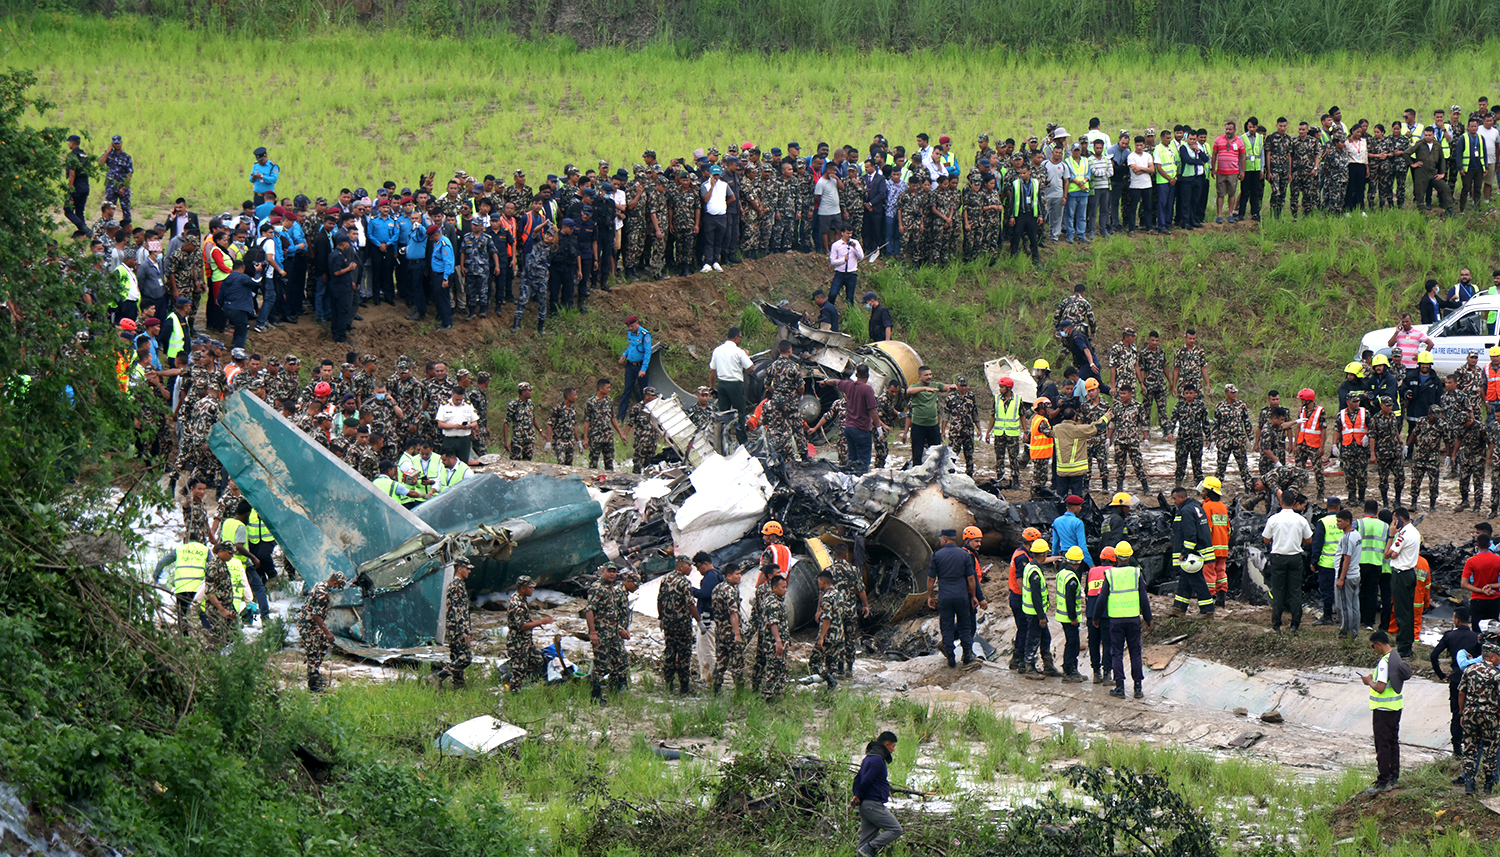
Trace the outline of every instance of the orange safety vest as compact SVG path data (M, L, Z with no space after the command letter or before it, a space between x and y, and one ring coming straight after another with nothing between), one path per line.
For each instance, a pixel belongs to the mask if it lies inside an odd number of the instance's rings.
M1220 501L1205 500L1201 503L1205 515L1208 519L1211 536L1211 543L1214 549L1216 558L1226 559L1229 551L1230 533L1229 515L1227 507Z
M780 570L781 574L785 575L789 573L791 562L791 553L789 547L783 544L774 544L770 546L777 565Z
M1324 413L1322 406L1315 406L1309 414L1304 407L1303 414L1299 419L1299 431L1296 442L1315 448L1321 448L1323 440L1322 432L1318 428Z
M1089 571L1086 582L1086 591L1085 593L1087 597L1097 597L1102 590L1105 579L1105 574L1111 566L1092 566Z
M242 367L236 364L232 363L227 366L223 370L227 387L232 387L235 377L242 371Z
M1042 433L1040 429L1041 425L1047 422L1045 417L1035 414L1032 419L1030 431L1030 458L1034 460L1041 460L1050 459L1053 455L1054 443L1053 438Z
M1019 548L1013 554L1009 566L1009 576L1008 583L1010 591L1019 596L1022 591L1017 575L1017 560L1025 562L1028 556L1027 551L1023 548Z
M1500 369L1493 363L1485 365L1485 400L1491 402L1500 401Z
M1362 446L1366 438L1368 431L1366 416L1364 409L1357 409L1358 419L1351 423L1347 407L1340 415L1342 446Z

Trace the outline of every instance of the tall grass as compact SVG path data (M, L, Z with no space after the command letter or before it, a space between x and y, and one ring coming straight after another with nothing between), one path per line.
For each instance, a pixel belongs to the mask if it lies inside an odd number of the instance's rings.
M585 46L662 43L682 52L727 46L775 52L784 49L836 50L854 47L898 50L998 45L1080 55L1102 46L1130 42L1156 49L1191 49L1197 52L1286 58L1324 55L1335 48L1370 50L1446 49L1479 40L1500 25L1500 9L1482 0L1311 0L1271 3L1231 0L1208 3L1191 0L1098 4L1082 0L1018 0L998 5L977 0L852 0L812 2L777 0L754 6L723 0L659 0L641 5L623 0L373 0L364 4L345 0L157 0L148 7L157 20L187 23L209 32L234 32L264 37L318 33L330 25L358 23L385 30L435 36L513 36L542 40L559 31ZM115 13L114 0L49 0L45 9Z
M774 54L734 50L756 45L740 36L708 40L709 51L685 53L663 40L636 51L606 47L582 52L567 40L531 41L468 27L460 40L435 39L422 27L374 31L349 25L332 9L299 37L186 25L175 12L162 18L39 15L1 20L9 64L34 68L57 111L43 119L91 134L90 152L119 132L136 160L135 198L142 204L162 204L182 194L200 212L236 207L248 194L249 152L265 144L282 168L281 191L330 196L341 187L413 186L421 171L437 171L440 185L457 168L507 178L515 166L527 166L533 182L569 162L592 168L601 157L628 170L648 144L667 156L748 139L764 147L825 142L865 147L875 132L910 147L919 131L952 135L962 164L968 165L977 133L1019 137L1059 120L1077 134L1096 115L1107 130L1176 124L1186 118L1212 127L1225 115L1312 119L1335 102L1352 118L1387 121L1402 108L1468 102L1500 81L1500 42L1444 55L1420 52L1332 54L1309 60L1245 59L1214 52L1145 49L1128 43L1105 52L1076 48L1051 57L1013 52L1028 41L997 39L1004 46L851 53L883 43L857 37L865 17L841 6L826 15L819 4L774 3L753 7L707 2L701 14L732 25L812 32L836 14L837 49L827 53L796 38L778 41ZM961 5L934 5L937 18L964 21L956 39L995 25L991 13L964 18ZM1054 5L1025 2L1028 37L1044 33ZM224 8L266 11L255 19L270 26L311 12L281 14L277 5L246 2ZM980 109L996 91L1037 90L1039 97L1009 100L999 113ZM892 0L896 32L910 32L916 0ZM456 3L454 8L509 9L506 4ZM591 0L601 13L614 14L617 3ZM326 0L282 0L304 9ZM398 6L389 15L417 14L416 6ZM1344 43L1378 48L1362 35Z

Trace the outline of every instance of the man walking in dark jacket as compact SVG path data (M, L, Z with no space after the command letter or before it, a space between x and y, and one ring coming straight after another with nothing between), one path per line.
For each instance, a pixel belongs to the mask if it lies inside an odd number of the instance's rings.
M852 804L857 810L861 821L856 853L860 857L872 857L901 836L904 830L886 806L891 791L888 774L888 766L898 739L894 733L885 731L866 747L866 754L854 779Z

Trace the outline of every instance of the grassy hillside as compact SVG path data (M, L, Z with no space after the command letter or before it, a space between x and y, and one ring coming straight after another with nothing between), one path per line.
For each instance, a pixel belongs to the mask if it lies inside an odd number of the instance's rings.
M685 57L670 46L580 52L565 42L519 43L511 38L440 40L338 27L320 28L316 37L292 39L223 36L129 16L112 19L41 16L4 22L8 64L36 70L40 91L59 105L45 120L93 135L88 151L99 152L117 132L135 159L137 201L163 203L185 195L197 211L221 211L247 197L250 151L265 144L282 168L281 191L325 196L343 187L416 184L419 172L436 171L440 182L458 168L505 177L522 165L536 178L570 163L592 168L600 158L628 168L648 145L667 156L749 140L767 148L791 142L867 145L876 132L911 148L917 132L952 135L962 164L969 165L977 134L1024 137L1054 120L1078 135L1095 115L1109 132L1191 122L1213 128L1227 116L1316 120L1332 103L1342 106L1345 118L1387 123L1408 106L1427 119L1432 109L1500 95L1500 43L1454 53L1341 54L1315 60L1247 59L1127 48L1076 51L1057 58L1025 56L1001 49L947 49L906 53L739 53L721 49Z

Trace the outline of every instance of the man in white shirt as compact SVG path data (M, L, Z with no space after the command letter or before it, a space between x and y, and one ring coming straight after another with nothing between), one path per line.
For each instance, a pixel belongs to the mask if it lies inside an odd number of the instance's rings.
M742 446L746 441L745 421L746 415L745 370L753 368L753 364L747 352L741 347L742 333L738 326L729 328L725 341L711 353L709 388L718 390L720 407L735 410L737 414L735 427L737 440Z
M1496 169L1498 146L1500 146L1500 127L1496 127L1494 113L1485 113L1480 127L1477 132L1484 142L1484 147L1488 158L1486 166L1485 181L1483 187L1483 198L1486 203L1490 201L1496 186Z
M444 435L443 448L444 456L451 452L466 463L469 459L472 437L478 423L478 416L474 407L467 402L463 388L454 386L450 402L439 406L436 413L436 424Z
M1265 578L1272 596L1272 630L1281 633L1281 620L1283 612L1291 610L1290 630L1294 633L1299 631L1302 612L1303 561L1302 546L1311 543L1313 536L1312 528L1300 510L1305 509L1305 501L1299 501L1296 491L1288 490L1281 493L1281 510L1267 519L1263 529L1262 536L1270 551L1265 571Z
M1391 592L1394 620L1396 624L1396 649L1403 658L1410 658L1414 637L1415 620L1414 601L1418 571L1416 567L1421 547L1421 534L1410 520L1411 512L1402 506L1394 511L1392 527L1394 534L1390 545L1385 551L1385 556L1390 560L1391 572Z
M1133 234L1137 227L1137 217L1141 228L1150 228L1153 197L1152 190L1155 167L1151 153L1146 148L1144 136L1138 135L1133 140L1134 151L1126 157L1129 173L1128 194L1125 212L1125 226L1128 234Z
M825 168L814 188L814 196L818 199L816 229L824 251L829 251L833 239L835 226L840 216L841 208L839 196L839 180L836 170Z
M846 307L854 307L858 264L865 256L860 242L852 237L852 230L847 222L840 224L838 240L832 244L829 256L833 271L833 280L828 299L835 304L842 288L846 297Z
M700 272L716 271L721 272L720 257L727 254L728 240L727 224L728 204L736 198L729 183L721 179L722 168L716 164L710 168L710 179L700 185L700 195L703 201L704 265Z

